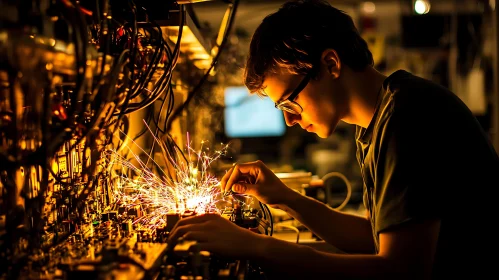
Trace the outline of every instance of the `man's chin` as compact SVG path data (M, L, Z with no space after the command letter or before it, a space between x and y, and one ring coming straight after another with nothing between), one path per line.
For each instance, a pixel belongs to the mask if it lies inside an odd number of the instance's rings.
M328 138L331 134L330 132L329 134L323 133L316 133L316 135L320 138L324 139Z
M312 133L314 133L320 138L326 139L327 138L332 134L332 132L321 130L317 131L313 131Z
M313 126L305 130L308 131L308 132L316 134L319 138L321 138L325 139L332 135L336 129L337 125L335 125L330 127L318 126Z
M328 129L317 131L316 133L318 137L325 139L331 136L335 131L337 127L336 125L333 126L328 128Z

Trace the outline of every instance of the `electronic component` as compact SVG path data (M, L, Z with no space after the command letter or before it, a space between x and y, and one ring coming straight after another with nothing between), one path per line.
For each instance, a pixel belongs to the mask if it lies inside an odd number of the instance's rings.
M212 49L196 22L195 15L185 6L199 1L167 1L75 0L39 1L1 1L0 6L0 191L0 279L260 279L262 272L259 267L246 261L222 259L208 252L196 250L196 244L182 242L171 252L167 247L168 235L178 221L184 218L204 213L220 213L238 225L263 234L271 234L271 218L267 208L248 202L217 206L216 179L207 173L207 158L203 153L199 168L194 166L174 136L187 131L186 126L177 126L173 134L172 122L181 118L180 113L211 72L222 50L231 27L238 2L228 3L228 13L221 38ZM204 49L199 53L193 52L194 45L181 40L195 35ZM173 88L174 80L177 85L198 83L187 94ZM197 73L180 73L179 67ZM204 77L193 82L192 77ZM164 155L161 162L157 154Z

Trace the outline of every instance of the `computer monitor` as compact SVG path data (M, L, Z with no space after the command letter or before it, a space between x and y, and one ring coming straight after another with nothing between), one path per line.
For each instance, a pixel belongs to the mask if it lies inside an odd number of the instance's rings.
M279 137L284 135L286 131L286 126L282 112L274 107L273 101L269 98L259 96L256 94L250 94L245 86L226 87L224 94L225 105L224 116L224 129L225 133L228 138L251 138L274 137Z

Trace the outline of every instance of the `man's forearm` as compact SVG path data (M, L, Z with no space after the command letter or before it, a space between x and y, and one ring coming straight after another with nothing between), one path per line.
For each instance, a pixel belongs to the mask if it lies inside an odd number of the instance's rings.
M316 200L296 193L291 196L285 203L277 206L299 221L328 243L346 252L353 253L369 253L374 252L374 242L373 240L371 226L367 218L339 212Z
M387 259L377 255L359 255L335 254L320 252L310 247L276 239L266 236L262 236L261 245L254 247L257 248L253 257L257 263L261 265L269 275L274 275L281 276L277 279L387 279L396 279L401 276L402 271L397 271L398 267L391 265Z

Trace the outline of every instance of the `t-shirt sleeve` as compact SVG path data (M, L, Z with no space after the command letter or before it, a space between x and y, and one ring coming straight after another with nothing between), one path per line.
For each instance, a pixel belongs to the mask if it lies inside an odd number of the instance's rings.
M377 234L410 221L437 218L441 218L443 214L443 199L448 187L445 183L445 170L446 156L450 151L446 151L444 132L438 123L432 123L427 116L422 116L424 112L417 114L410 110L392 109L380 121L379 128L374 136L377 144L374 154L375 175L373 197L376 216L375 221L375 230Z

